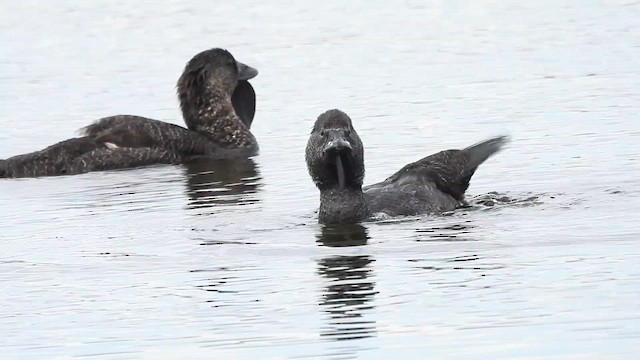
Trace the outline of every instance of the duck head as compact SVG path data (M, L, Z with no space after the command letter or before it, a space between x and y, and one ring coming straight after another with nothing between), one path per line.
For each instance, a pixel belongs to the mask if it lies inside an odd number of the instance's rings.
M353 127L350 117L340 110L335 109L327 111L319 116L315 123L308 141L305 154L308 171L313 181L320 190L331 189L341 190L346 189L361 189L364 176L364 164L363 145L357 133Z
M214 48L198 53L188 62L177 84L177 91L185 119L190 119L201 108L211 101L219 103L230 99L236 113L249 128L255 113L255 93L248 81L258 75L258 70L238 61L226 49Z

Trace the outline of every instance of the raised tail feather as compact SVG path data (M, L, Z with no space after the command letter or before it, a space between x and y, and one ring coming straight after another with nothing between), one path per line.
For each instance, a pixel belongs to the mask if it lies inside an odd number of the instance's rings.
M120 126L132 125L136 122L143 122L151 119L148 119L133 115L117 115L99 119L92 123L80 129L79 128L79 133L86 136L95 137L101 133L106 130L111 130Z
M467 168L475 170L479 165L498 152L507 144L509 140L509 136L497 136L499 137L492 138L473 145L466 148L463 151L468 154Z

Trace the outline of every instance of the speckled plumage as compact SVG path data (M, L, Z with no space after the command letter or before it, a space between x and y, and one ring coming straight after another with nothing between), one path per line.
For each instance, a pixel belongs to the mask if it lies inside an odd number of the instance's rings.
M362 183L364 176L364 156L363 145L353 126L350 118L340 110L329 110L318 117L310 136L306 150L306 160L308 169L312 179L320 191L319 222L328 224L337 223L352 223L364 220L376 213L384 213L390 216L411 215L426 213L438 213L453 210L464 201L464 194L475 171L485 160L499 151L508 140L504 136L493 138L461 150L445 150L429 156L405 166L384 181L363 188ZM340 183L341 172L344 176L344 184Z
M155 164L177 164L199 156L218 159L254 156L258 151L257 141L249 129L255 113L255 93L247 80L257 75L256 70L236 61L230 53L222 49L211 49L195 55L187 64L177 84L177 89L185 122L188 128L173 124L133 115L120 115L103 118L82 129L83 137L66 140L39 151L0 160L0 177L29 177L74 174L92 171L134 167Z
M34 177L58 175L68 175L84 173L90 171L106 170L155 164L175 164L184 160L180 155L165 149L144 147L125 148L110 148L103 143L96 142L92 137L82 137L66 140L36 152L16 156L6 160L0 160L0 177Z
M203 52L195 56L188 62L182 75L178 81L177 90L183 117L189 129L205 135L218 145L224 148L254 148L257 153L258 148L256 139L234 109L232 99L233 93L237 86L239 76L238 69L242 67L247 68L244 64L237 65L230 53L221 50L217 52Z

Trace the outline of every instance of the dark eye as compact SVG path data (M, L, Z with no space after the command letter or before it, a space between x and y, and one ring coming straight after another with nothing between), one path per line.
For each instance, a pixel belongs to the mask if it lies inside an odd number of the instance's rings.
M320 132L320 136L323 137L325 136L325 130L321 130Z
M348 130L345 130L345 136L350 136L351 132L350 129L346 129Z

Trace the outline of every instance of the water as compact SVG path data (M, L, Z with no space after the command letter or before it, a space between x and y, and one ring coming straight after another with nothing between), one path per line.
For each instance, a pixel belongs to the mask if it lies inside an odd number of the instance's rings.
M239 59L262 72L253 82L259 97L253 130L261 144L261 155L247 161L157 167L65 177L0 181L0 350L3 358L320 358L324 359L379 358L586 358L636 358L640 352L640 264L638 212L640 204L640 86L640 4L631 1L531 2L325 2L167 2L21 2L0 4L0 69L0 158L39 149L74 135L77 129L102 116L130 113L182 124L173 87L186 61L197 52L215 46L226 47ZM337 230L317 225L318 194L307 174L302 153L313 121L321 111L336 107L346 111L353 119L366 148L367 184L382 180L404 164L441 149L463 147L493 135L508 133L514 139L507 149L478 169L468 193L476 206L445 216L385 220Z

